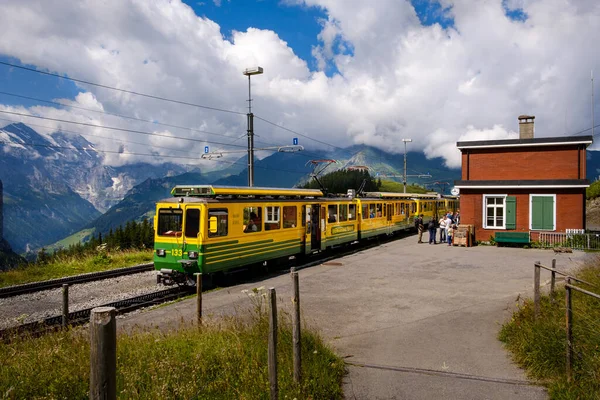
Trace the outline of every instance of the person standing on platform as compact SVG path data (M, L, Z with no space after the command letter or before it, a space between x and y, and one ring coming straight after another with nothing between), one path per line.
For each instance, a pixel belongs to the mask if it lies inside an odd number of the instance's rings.
M429 238L429 244L437 244L436 239L436 222L437 224L436 218L432 218L429 222L428 224Z
M454 233L457 228L455 224L449 223L450 227L448 230L447 236L448 242L448 246L452 246L452 238L454 235Z
M440 243L444 243L446 240L446 216L444 215L440 218L439 222L440 234L440 240L439 238Z
M422 237L424 229L423 220L423 214L420 214L415 220L415 228L417 229L418 233L418 243L423 243L422 241Z

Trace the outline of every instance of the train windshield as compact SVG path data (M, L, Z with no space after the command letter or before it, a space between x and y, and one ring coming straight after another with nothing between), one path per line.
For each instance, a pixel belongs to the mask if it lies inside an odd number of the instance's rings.
M177 237L181 236L182 232L183 211L180 209L159 209L158 221L157 234L160 236L173 236Z

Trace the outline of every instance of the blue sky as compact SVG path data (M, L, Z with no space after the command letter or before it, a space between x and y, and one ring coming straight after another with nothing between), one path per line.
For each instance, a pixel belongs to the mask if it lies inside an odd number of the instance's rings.
M0 61L29 65L103 84L214 107L244 111L247 82L240 69L257 64L265 69L264 75L252 80L255 115L322 141L303 141L315 148L325 143L367 144L400 153L404 150L398 138L413 138L411 151L420 150L433 157L442 155L453 167L460 164L460 156L443 150L461 140L505 139L516 136L518 114L536 115L536 132L548 137L578 132L591 125L589 70L600 70L600 53L591 51L600 32L600 3L596 0L444 0L444 7L436 0L121 0L91 1L78 8L68 4L22 0L3 3L1 16ZM78 105L199 129L238 139L246 131L244 117L185 107L90 87L77 99ZM41 75L0 65L0 90L48 100L59 98L73 99L81 91L69 80ZM58 111L42 102L37 114L68 119L92 119L128 128L135 123L71 108ZM255 124L262 141L287 142L292 133L260 120ZM34 101L0 95L0 107L35 105ZM62 129L62 124L46 122L53 129ZM135 128L152 130L139 122ZM165 149L174 145L164 138Z
M224 38L230 40L233 31L245 31L250 27L272 30L293 49L295 54L307 62L309 69L313 71L317 69L317 63L311 53L313 47L319 44L318 35L322 28L321 20L326 19L327 15L322 8L302 6L288 5L279 0L224 0L217 2L210 0L199 1L195 0L182 0L195 11L196 15L210 19L219 25ZM19 94L23 96L46 99L61 98L73 99L80 91L75 84L70 81L14 69L0 65L0 79L2 83L0 91ZM453 20L445 15L445 11L437 1L423 0L410 0L423 26L438 23L444 28L453 26ZM0 103L11 105L22 105L27 107L42 103L26 99L13 97L0 93ZM19 60L0 54L0 61L23 65ZM339 71L330 62L325 71L329 76Z

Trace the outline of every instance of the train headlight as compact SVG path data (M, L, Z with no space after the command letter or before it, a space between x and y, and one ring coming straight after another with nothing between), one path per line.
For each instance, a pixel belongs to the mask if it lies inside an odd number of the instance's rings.
M156 252L157 256L161 257L165 257L166 256L166 252L165 249L157 249Z
M188 258L191 259L197 259L198 257L198 252L196 251L188 251Z

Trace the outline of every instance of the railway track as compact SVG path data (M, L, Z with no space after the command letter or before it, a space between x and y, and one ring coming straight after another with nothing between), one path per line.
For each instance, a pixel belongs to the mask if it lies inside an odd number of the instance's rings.
M69 313L69 325L73 326L88 323L92 308L104 306L116 308L118 314L124 314L141 308L163 303L193 293L194 287L177 286L177 287L146 294ZM295 268L299 270L320 264L391 242L405 236L406 232L395 235L376 239L348 246L316 254L297 264ZM59 330L62 325L62 315L56 315L42 320L12 327L0 331L0 340L8 341L12 338L26 334L33 336L38 336L50 331ZM83 278L89 275L105 274L97 278L86 280L73 280L69 283L80 283L128 274L135 268L140 268L139 272L153 269L153 264L144 264L139 266L120 269L106 272L115 272L115 276L102 273L85 274L76 277L64 278L40 283L52 282L53 286L49 286L38 290L42 290L61 286L66 280ZM282 270L265 276L280 274ZM206 290L210 289L213 285L207 285ZM22 293L29 293L35 290Z
M0 298L11 297L60 287L64 284L73 284L84 283L111 278L150 271L154 269L153 263L147 263L129 267L122 268L106 271L96 272L38 282L31 283L0 288Z
M146 307L177 299L192 292L189 288L176 287L117 301L101 305L96 307L112 307L116 308L118 314L122 314ZM20 325L2 330L0 330L0 340L8 341L12 338L27 334L33 336L38 336L51 331L59 329L62 325L62 315L57 315L38 321ZM94 307L71 312L68 316L68 321L70 326L82 325L89 322L91 311Z

